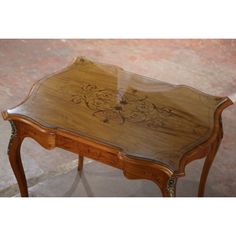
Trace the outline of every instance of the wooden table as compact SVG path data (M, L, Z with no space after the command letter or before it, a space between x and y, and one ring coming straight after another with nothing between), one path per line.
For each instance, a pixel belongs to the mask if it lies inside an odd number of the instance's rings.
M78 170L82 171L84 156L98 161L122 170L125 176L130 179L147 179L155 182L161 189L163 196L175 196L177 178L185 175L185 168L187 164L194 160L206 157L201 176L198 196L204 196L204 189L208 173L215 156L223 135L221 117L222 110L233 103L228 97L218 97L209 95L187 86L179 85L173 85L125 71L117 66L107 65L93 62L83 58L77 58L72 65L59 72L41 80L34 85L28 97L19 105L2 113L4 118L10 121L12 128L12 133L9 144L8 153L10 162L18 183L22 197L28 196L27 184L20 154L21 144L26 137L32 138L45 148L50 149L57 147L79 154Z

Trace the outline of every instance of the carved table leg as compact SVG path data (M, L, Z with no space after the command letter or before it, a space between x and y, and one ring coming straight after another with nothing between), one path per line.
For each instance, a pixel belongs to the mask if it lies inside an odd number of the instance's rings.
M79 155L78 158L78 170L81 174L83 167L84 157Z
M11 121L10 122L12 128L12 132L11 137L9 142L8 151L9 160L17 181L20 191L22 197L28 197L28 192L26 179L22 163L21 158L20 151L21 145L23 141L24 138L19 136L17 128L14 123L15 122Z
M220 144L221 142L221 137L218 137L215 141L211 146L210 151L205 160L203 168L201 175L201 177L198 192L198 197L203 197L204 195L205 186L208 174L211 166L213 162Z

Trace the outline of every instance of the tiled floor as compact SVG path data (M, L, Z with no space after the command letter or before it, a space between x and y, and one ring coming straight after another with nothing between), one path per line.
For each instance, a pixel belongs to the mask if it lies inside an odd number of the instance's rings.
M115 64L127 70L168 82L178 84L186 84L211 94L226 96L236 92L236 40L0 40L0 110L15 106L26 97L33 83L42 77L58 70L69 64L77 56L84 56L100 62ZM81 178L76 171L77 159L76 155L57 149L50 151L45 150L32 140L26 140L23 145L22 152L22 157L30 188L30 196L160 196L160 192L152 182L137 180L127 180L120 171L93 161L87 161L84 168L84 173ZM223 141L209 175L206 190L206 196L236 196L236 106L234 105L226 109L223 114L224 134ZM10 132L10 125L0 118L0 196L15 196L18 192L16 182L9 165L7 158L7 148ZM179 179L177 195L182 196L196 196L197 188L203 161L199 160L189 165L186 170L186 176Z

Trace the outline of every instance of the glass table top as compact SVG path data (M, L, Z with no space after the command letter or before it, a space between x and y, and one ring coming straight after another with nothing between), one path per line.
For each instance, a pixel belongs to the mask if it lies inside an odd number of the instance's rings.
M13 115L18 115L34 121L46 127L64 129L100 143L111 145L120 149L123 153L138 158L145 159L164 164L174 170L178 168L179 161L184 154L205 141L209 138L214 126L214 114L216 110L227 98L208 95L197 90L183 85L173 85L126 71L116 66L97 63L83 58L78 58L75 62L64 70L39 81L33 88L28 98L20 105L7 111L9 117Z

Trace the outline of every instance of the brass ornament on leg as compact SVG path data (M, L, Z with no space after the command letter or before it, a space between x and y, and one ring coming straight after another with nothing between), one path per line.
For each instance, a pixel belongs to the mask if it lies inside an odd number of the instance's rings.
M17 130L15 124L12 120L9 120L11 127L11 134L8 146L8 151L7 152L9 156L9 153L12 143L14 139L17 135Z
M170 177L167 183L167 190L169 194L170 197L174 197L176 193L175 194L176 179L175 177Z

